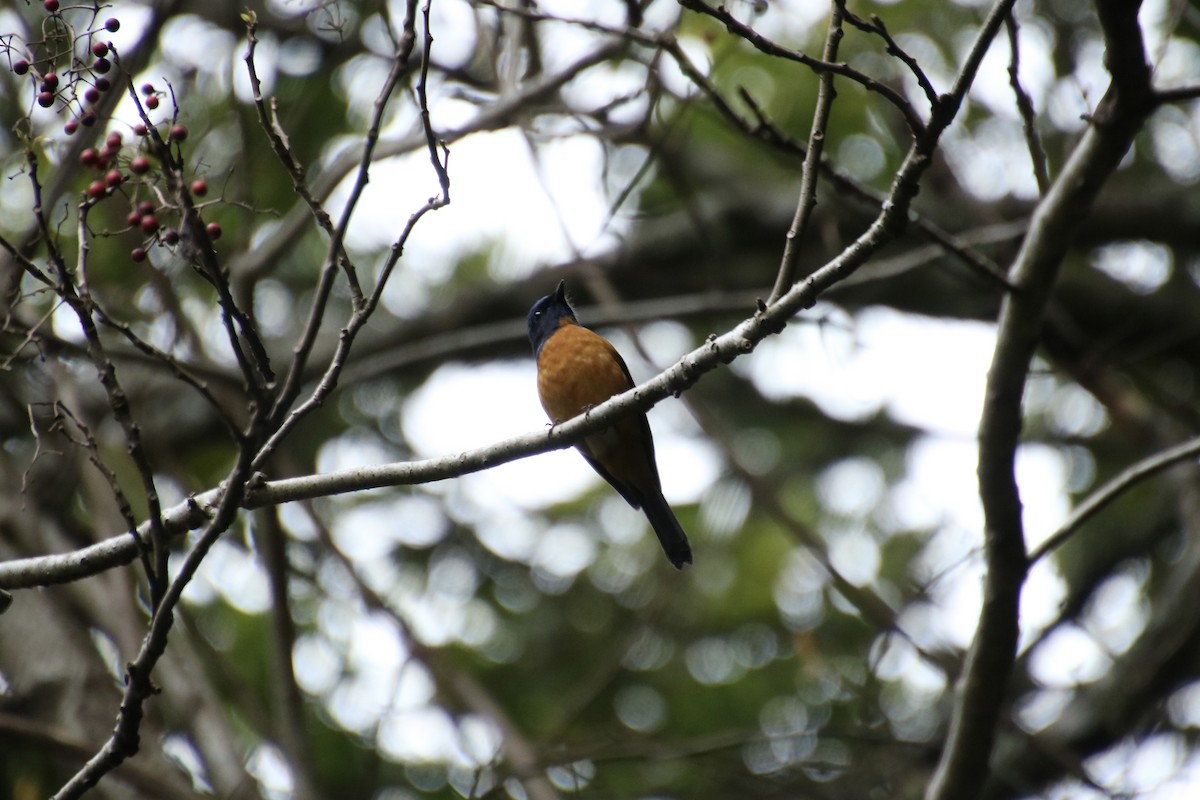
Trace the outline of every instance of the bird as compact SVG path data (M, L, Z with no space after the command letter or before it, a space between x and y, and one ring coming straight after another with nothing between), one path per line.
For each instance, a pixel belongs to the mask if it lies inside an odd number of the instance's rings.
M537 390L541 404L553 425L560 424L635 386L623 358L608 340L580 324L567 298L565 281L559 283L555 292L536 301L528 315L528 333L537 366ZM621 417L609 427L584 438L575 446L591 466L633 507L643 510L669 561L678 569L693 562L691 549L686 535L662 493L651 430L646 415L640 412Z

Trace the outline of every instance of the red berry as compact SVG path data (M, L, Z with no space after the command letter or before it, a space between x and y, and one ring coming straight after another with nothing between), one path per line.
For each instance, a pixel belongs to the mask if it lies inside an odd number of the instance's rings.
M158 108L159 102L158 97L154 95L150 95L145 100L145 104L147 108L152 110Z
M123 143L123 137L121 133L116 131L113 131L108 134L105 141L106 147L110 149L119 150Z
M137 226L140 222L142 215L135 210L128 212L126 220L128 225L131 227Z
M109 51L108 45L102 41L96 41L91 48L91 52L97 57L103 57L107 55Z
M165 244L172 245L179 243L180 238L178 230L168 228L162 234L162 239Z
M38 97L38 103L41 107L48 108L54 104L55 95L49 91L42 91Z
M193 182L191 186L191 193L201 197L207 194L208 188L206 181L202 179L198 179Z
M111 187L115 187L124 181L124 174L119 169L112 169L106 174L105 179L106 183Z
M98 90L102 92L108 91L111 87L111 83L106 77L101 77L96 79L95 85Z
M42 91L52 91L56 90L59 84L59 78L56 73L48 73L43 77L42 86Z
M216 222L207 223L206 230L209 237L214 241L220 238L222 234L221 226Z
M60 5L59 0L44 0L43 6L46 11L53 14L59 10Z
M169 130L169 137L175 141L182 141L186 139L188 134L187 128L181 124L176 124Z
M139 175L146 174L150 168L150 163L146 157L142 156L137 156L130 161L129 168L132 173Z
M139 224L143 232L149 234L155 232L158 228L158 221L156 216L152 214L147 214L140 218Z
M144 123L139 122L134 125L133 130L135 134L140 137L145 136L148 131Z
M89 127L94 125L97 120L97 116L94 110L88 109L80 116L80 122L85 126Z
M108 187L104 181L96 180L91 183L88 188L87 191L88 196L94 199L98 199L104 196L107 192Z
M113 17L106 20L104 27L111 32L116 32L120 27L120 23L117 18Z
M155 88L152 84L147 82L141 86L141 90L142 94L148 96L154 94Z
M105 74L111 69L111 62L106 58L97 58L93 63L92 67L95 72L99 74Z
M100 91L94 87L90 87L85 91L84 96L85 100L89 103L94 104L100 99Z
M137 209L139 216L143 216L154 213L156 207L155 204L149 201L144 200L138 203Z
M18 75L23 75L27 73L30 66L29 62L23 59L21 59L14 62L12 66L13 71Z
M144 261L147 256L147 251L142 247L137 247L132 250L130 254L132 261L139 263Z
M68 135L73 135L78 129L78 123L73 119L67 121L64 125L64 132Z
M80 161L83 166L94 167L100 163L100 159L98 151L93 148L87 148L80 155Z

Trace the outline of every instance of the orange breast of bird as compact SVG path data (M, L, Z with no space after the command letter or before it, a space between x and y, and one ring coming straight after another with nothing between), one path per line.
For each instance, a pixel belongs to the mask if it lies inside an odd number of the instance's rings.
M544 344L538 356L538 393L543 406L552 423L559 424L634 386L620 355L608 341L591 330L565 322ZM658 487L659 480L653 459L653 447L645 414L634 414L617 421L612 427L588 437L580 443L579 449L628 501L640 507L644 487Z

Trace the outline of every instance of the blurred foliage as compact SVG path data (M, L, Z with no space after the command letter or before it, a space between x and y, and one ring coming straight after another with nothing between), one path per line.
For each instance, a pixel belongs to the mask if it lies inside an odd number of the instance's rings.
M142 754L94 789L98 797L550 798L919 797L937 760L978 600L982 533L967 467L948 458L930 483L927 448L962 445L962 434L910 419L889 401L924 376L931 407L964 388L951 350L967 321L994 321L1003 293L913 222L902 237L761 351L713 374L651 415L660 447L673 442L709 472L677 514L693 540L695 567L671 571L639 516L595 480L570 498L503 497L477 477L328 498L269 510L284 533L285 570L272 572L262 523L236 525L216 547L189 592L142 733ZM586 323L625 333L662 368L689 347L664 356L640 325L671 316L673 341L696 346L749 315L770 289L794 207L818 80L806 66L764 54L711 19L653 0L643 29L672 36L741 123L736 123L649 38L625 30L623 3L509 3L526 15L467 0L433 0L428 110L451 155L452 203L478 210L407 244L380 308L355 348L336 393L297 427L264 471L273 478L435 455L414 400L454 364L529 370L523 320L531 301L567 277ZM209 183L196 202L204 222L222 226L213 249L278 367L290 364L328 245L280 164L249 97L240 6L192 1L63 7L76 35L73 54L50 50L48 13L31 2L0 11L0 233L27 260L45 266L52 240L72 265L79 256L78 201L98 175L79 161L109 131L122 132L121 170L140 152L131 97L148 81L163 99L154 119L186 124L185 178ZM1152 797L1172 780L1199 786L1196 616L1185 612L1199 566L1195 469L1178 468L1123 495L1036 568L1021 657L988 797ZM1025 435L1043 467L1022 489L1054 491L1059 507L1030 517L1035 545L1072 505L1132 464L1196 430L1200 103L1166 105L1149 122L1065 261L1025 408ZM72 550L128 529L60 403L97 438L97 451L143 521L147 502L73 321L7 250L0 253L6 308L0 339L0 561ZM71 584L20 593L0 622L0 796L50 795L111 733L123 668L146 633L138 564ZM263 89L315 198L339 219L406 4L338 0L257 7ZM250 404L232 361L212 285L161 233L181 221L157 161L88 212L89 288L115 319L187 366L240 423ZM1012 258L1039 194L1008 76L1009 45L1004 33L922 186L916 212L1002 267ZM903 117L877 94L841 77L825 144L827 167L801 260L808 271L828 262L868 226L909 145ZM104 329L167 505L218 485L237 450L224 423L171 369ZM1105 88L1102 42L1090 3L1017 4L1023 73L1053 178ZM383 119L377 163L345 244L369 291L409 216L434 189L416 99L420 46ZM848 3L861 19L877 13L941 93L949 89L985 9L963 3ZM897 342L932 321L946 350L903 353L908 386L872 384L866 398L829 398L805 381L827 359L846 371L866 350L864 314L895 309ZM85 49L107 17L121 19L120 57L96 127L63 128L89 106L64 95L51 110L36 106L37 82L53 61L80 94L95 78ZM1200 75L1200 16L1186 3L1157 3L1142 16L1160 86L1183 85ZM782 1L728 3L736 16L788 48L820 53L828 8ZM929 112L915 80L878 37L847 27L840 58ZM348 289L339 279L305 381L315 386L346 322ZM503 178L514 132L551 203L546 212ZM484 389L439 416L443 440L493 413ZM553 148L582 141L599 155L562 191ZM613 50L564 86L522 94L604 44ZM561 242L583 195L609 210L587 235ZM35 152L51 236L35 226L27 152ZM126 218L144 200L157 207L163 229L149 236ZM514 213L532 225L507 232Z

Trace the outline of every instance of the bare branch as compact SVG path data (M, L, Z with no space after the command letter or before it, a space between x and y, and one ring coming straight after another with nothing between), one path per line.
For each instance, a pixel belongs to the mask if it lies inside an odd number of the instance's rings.
M86 293L86 285L81 285L83 295L76 288L73 277L49 232L49 227L41 206L41 186L38 179L36 154L28 150L27 159L30 179L35 193L35 213L46 236L56 282L55 291L75 314L83 334L89 359L97 370L98 378L105 391L109 407L125 438L130 458L140 479L148 508L150 541L154 554L154 570L148 574L153 600L156 605L166 581L166 536L162 522L162 514L153 469L141 439L140 429L133 418L126 394L117 377L116 370L103 345L94 318L94 307ZM86 196L79 205L80 261L78 271L80 275L86 274L87 242L87 213L90 206Z
M188 254L195 264L198 272L217 292L223 327L247 388L256 403L260 405L266 401L267 387L276 380L265 347L251 321L238 305L230 290L227 272L217 260L212 241L198 212L184 177L184 165L179 145L173 150L171 144L164 140L148 114L129 74L126 79L126 92L134 103L155 152L163 164L163 174L182 218L181 232L185 234L185 242L189 243ZM114 58L120 65L120 59L114 52Z
M920 177L930 161L921 155L921 147L935 147L936 139L915 145L895 180L891 197L867 231L830 262L791 289L775 304L763 308L723 335L716 336L683 357L675 365L642 384L599 405L583 415L545 431L534 432L460 454L425 461L396 463L329 474L256 483L247 490L247 508L378 487L415 484L457 477L542 452L568 447L634 409L646 410L667 397L685 391L704 374L753 350L759 342L782 329L794 314L813 305L821 294L852 274L888 242L903 225ZM0 588L17 588L70 581L126 563L134 556L129 537L118 537L70 554L43 557L0 564ZM205 509L219 497L219 490L210 490L171 510L167 517L175 531L204 523ZM394 249L392 259L400 258Z
M499 129L511 124L526 108L545 100L582 72L610 59L626 45L620 41L613 41L585 54L558 72L541 76L510 95L505 95L482 109L474 118L460 126L439 133L440 141L448 145L473 133ZM295 243L298 233L308 221L309 213L307 205L299 204L288 212L266 241L233 263L230 268L239 281L253 280L279 263L281 254ZM352 148L338 155L329 167L313 181L312 192L315 198L326 200L347 175L361 163L362 151ZM427 138L423 130L414 134L379 142L374 152L374 158L381 159L407 154L427 146Z
M829 117L836 94L833 84L833 73L823 71L819 76L819 88L802 172L800 193L794 218L785 240L781 262L773 288L767 302L772 303L794 283L799 264L799 257L805 231L817 202L816 189L818 174ZM844 8L842 3L835 0L831 5L831 11L822 58L826 62L834 62L837 57L839 44L843 35L842 22Z
M845 64L815 59L801 52L784 47L763 36L735 17L723 6L714 8L699 0L677 0L681 5L691 10L711 17L724 25L729 32L744 39L764 54L789 60L805 65L817 73L829 73L843 76L870 91L878 93L900 111L914 136L919 138L924 132L925 122L908 101L893 88Z
M95 755L53 796L53 800L76 800L97 784L103 777L136 753L140 746L139 730L144 714L144 703L157 691L151 681L151 673L165 651L174 619L174 612L187 585L212 546L236 519L242 500L244 483L250 467L249 448L242 448L238 461L228 476L211 519L194 546L183 559L177 575L163 593L137 657L127 667L125 688L112 735Z
M269 414L277 427L256 458L256 467L262 464L287 433L313 408L317 406L324 395L316 396L300 407L289 411L300 390L308 361L324 316L333 287L338 257L347 228L368 181L375 147L378 142L384 114L399 82L408 69L408 62L416 42L415 24L416 0L408 0L403 36L392 59L391 67L375 100L372 118L366 134L355 180L332 237L310 305L305 327L294 349L294 358ZM340 366L335 357L325 373L335 386ZM362 309L356 309L348 328L363 314ZM375 292L380 291L387 279L381 278ZM339 353L344 347L347 337L343 335ZM359 324L365 323L365 316Z
M12 243L4 236L0 234L0 248L3 248L21 267L26 272L31 275L40 282L48 286L53 287L54 283L53 279L40 270L37 264L26 256Z
M1027 566L1019 493L1013 472L1021 426L1022 396L1050 294L1066 249L1105 181L1119 163L1152 106L1148 70L1138 70L1131 50L1141 51L1141 32L1137 22L1137 3L1125 3L1106 27L1113 81L1095 120L1036 210L1028 234L1009 274L1019 290L1004 297L979 432L979 482L985 517L985 554L988 565L981 616L959 691L945 749L926 794L927 800L946 800L977 795L986 775L997 723L1006 695L999 687L1006 686L1012 668L1018 636L1018 605ZM1010 11L1003 2L994 7L990 19L993 29Z
M269 111L262 95L261 82L257 72L255 57L258 42L257 35L257 14L248 10L245 14L247 37L247 48L244 57L250 82L254 104L259 118L260 125L267 137L277 158L288 174L295 192L308 207L313 218L333 241L337 236L332 219L321 203L313 195L308 186L303 168L291 149L288 137L279 121L273 101ZM356 305L361 301L362 293L355 270L341 242L339 240L337 257L348 282L352 303Z
M983 45L977 42L956 85L956 92L943 99L923 136L913 144L895 178L889 198L867 230L834 259L795 286L770 307L765 307L722 336L714 337L656 377L600 405L580 417L550 429L445 458L367 468L329 475L260 483L248 489L247 507L381 486L411 484L458 476L538 453L570 446L587 434L600 430L620 415L646 409L669 396L686 390L704 374L753 350L759 342L782 329L794 314L813 305L821 294L856 271L902 230L911 210L911 204L941 134L954 118L981 58ZM32 586L72 580L126 563L134 556L129 537L119 537L75 553L0 564L0 587ZM221 490L212 490L173 510L170 517L177 525L197 525L206 518L202 507L215 501ZM325 377L305 407L318 405L336 382L342 357L336 354ZM407 233L419 218L437 205L434 200L415 213L394 246L385 273L398 261ZM279 440L285 423L259 452L258 464ZM990 41L1003 16L986 25L980 41Z
M88 454L88 460L101 475L109 487L121 518L127 523L129 533L138 541L138 548L147 579L153 585L158 579L159 569L148 560L150 550L138 532L138 525L130 503L120 484L116 474L102 459L97 442L88 427L62 402L58 401L53 405L54 425L69 441L83 447ZM67 430L65 423L68 419L79 434L79 439L73 438ZM33 416L31 409L31 421Z
M91 752L92 744L79 737L77 732L0 710L0 731L9 735L15 735L37 742L48 751L67 755L73 760L87 757ZM135 787L149 797L156 797L165 800L198 800L206 795L182 791L154 771L137 764L126 764L118 774L120 779Z
M191 368L172 355L151 344L136 334L128 324L119 321L102 309L98 308L99 317L102 323L120 333L138 351L169 369L172 375L195 390L214 411L233 441L240 441L243 435L237 428L233 416L219 401L202 378L195 374Z
M674 38L660 37L660 44L689 79L702 90L716 109L739 130L762 141L783 152L807 158L807 147L784 134L770 120L751 94L743 87L738 93L756 119L753 126L733 109L720 92L692 62ZM998 265L928 218L910 207L907 220L929 238L941 246L990 283L997 284L1006 290L1013 288ZM878 208L882 208L889 200L888 195L863 183L839 168L823 156L819 161L820 173L837 188Z
M929 102L931 107L938 102L938 94L925 72L919 65L916 59L898 44L887 29L882 19L877 15L873 15L869 22L849 12L845 7L845 0L838 0L837 5L842 8L845 20L860 30L878 35L887 44L887 53L901 60L913 75Z
M1083 525L1125 492L1142 481L1176 465L1200 455L1200 436L1178 444L1130 465L1091 494L1077 506L1068 518L1040 545L1029 553L1029 564L1034 563L1060 547L1080 529Z
M1018 110L1022 120L1025 137L1040 195L1045 195L1049 185L1049 177L1046 154L1036 126L1036 115L1032 100L1021 84L1019 76L1020 57L1019 30L1015 13L1010 13L1005 19L1010 45L1010 63L1008 71Z
M914 209L910 209L908 222L929 239L937 244L987 281L1009 291L1013 289L1002 270L995 262L967 244L962 237L956 236ZM743 88L739 94L749 107L757 122L753 127L732 112L726 115L728 119L745 132L762 140L781 151L803 156L806 152L804 145L790 138L778 129L750 93ZM820 160L821 173L835 188L875 207L882 207L888 200L887 195L860 181L835 165L827 157Z
M440 158L438 153L439 141L432 127L428 103L427 85L433 39L430 23L430 14L431 0L426 0L422 10L424 29L424 42L419 79L417 83L417 93L423 130L425 135L431 163L437 176L442 191L441 200L444 205L450 203L450 179L447 169L448 151L445 144L440 143L446 158ZM381 286L385 281L380 281Z
M1157 101L1161 104L1167 104L1185 102L1200 99L1200 85L1192 85L1160 90L1156 93Z

